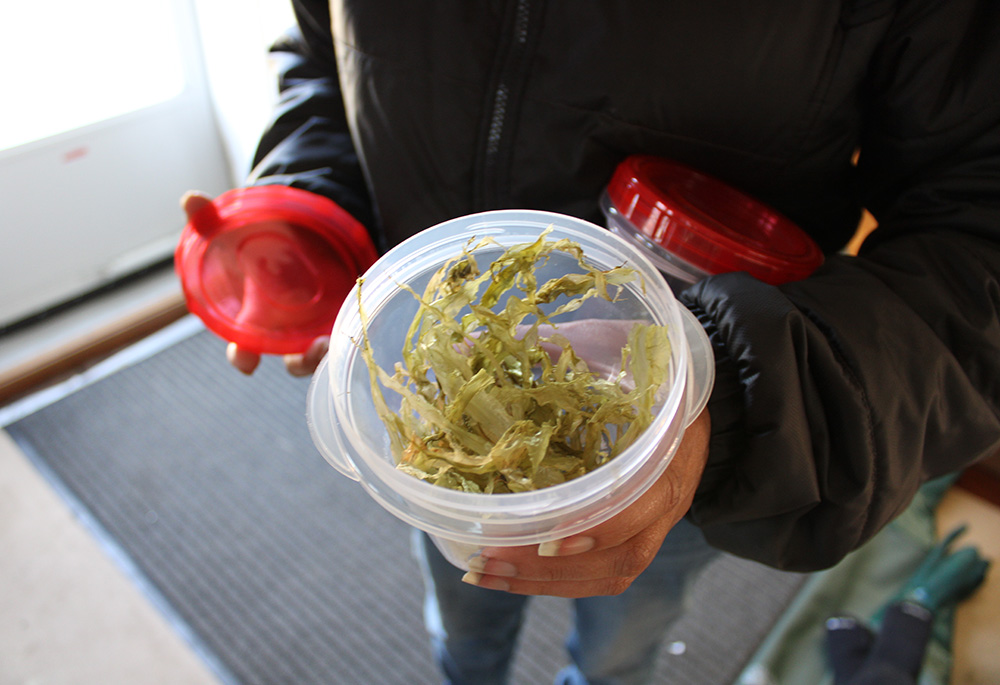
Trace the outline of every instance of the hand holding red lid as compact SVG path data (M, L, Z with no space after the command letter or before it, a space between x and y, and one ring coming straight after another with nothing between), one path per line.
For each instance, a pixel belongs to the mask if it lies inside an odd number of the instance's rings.
M282 186L264 186L230 191L214 200L198 192L189 192L181 200L188 222L177 249L176 264L189 308L211 330L229 342L226 357L235 368L248 375L256 369L263 353L282 354L289 372L300 377L311 374L327 351L328 333L344 299L357 278L378 256L364 228L330 200L301 190Z

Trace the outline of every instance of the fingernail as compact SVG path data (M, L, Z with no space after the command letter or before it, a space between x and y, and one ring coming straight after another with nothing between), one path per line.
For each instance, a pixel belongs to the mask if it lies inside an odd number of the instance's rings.
M260 360L259 356L251 353L246 353L239 348L235 343L229 343L226 348L226 355L227 361L239 371L247 375L252 375L258 365Z
M595 546L596 542L593 538L581 536L566 539L547 541L540 544L538 550L538 555L546 557L569 556L586 552L590 550Z
M463 575L462 582L486 589L505 591L509 590L509 584L502 579L492 576L486 576L477 572L471 571Z
M506 577L517 577L517 569L514 564L504 561L481 556L477 556L469 560L468 564L470 571L483 574Z
M284 355L283 359L286 369L291 375L301 377L311 374L304 355L298 354Z

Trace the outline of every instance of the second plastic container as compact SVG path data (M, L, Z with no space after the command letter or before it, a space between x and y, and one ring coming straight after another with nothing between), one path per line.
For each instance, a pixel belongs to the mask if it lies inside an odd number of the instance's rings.
M745 271L760 280L773 285L805 278L823 262L823 254L812 238L788 218L752 197L706 174L673 161L646 155L635 155L627 158L618 165L601 199L601 206L610 230L639 246L663 274L676 293L708 275L739 271Z
M687 427L705 406L714 378L714 358L703 328L675 298L663 277L638 246L601 227L567 216L545 212L509 210L466 216L427 229L392 249L364 274L360 302L368 319L368 332L378 365L387 370L400 360L406 333L419 304L403 284L421 293L429 278L446 260L458 254L472 238L492 237L500 246L475 252L482 269L505 247L532 242L548 227L554 228L549 239L567 238L581 245L589 262L602 270L627 264L638 272L640 280L626 286L621 298L612 303L592 297L573 315L579 320L644 321L668 327L671 343L671 379L666 384L652 424L627 449L606 464L581 477L559 485L528 492L489 495L455 491L426 483L395 469L387 432L374 408L369 373L359 347L362 331L357 292L349 294L333 326L329 353L314 376L308 397L308 419L314 442L327 460L342 473L358 482L385 510L429 534L450 562L461 568L484 547L536 544L573 535L609 519L636 500L661 475L671 461ZM557 253L538 272L539 281L575 269L575 258Z

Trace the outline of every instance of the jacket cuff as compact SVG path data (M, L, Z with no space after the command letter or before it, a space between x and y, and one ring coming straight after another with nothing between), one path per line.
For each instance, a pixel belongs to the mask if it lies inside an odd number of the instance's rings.
M730 355L714 322L698 303L681 295L681 301L697 318L707 333L715 358L715 380L707 406L711 419L711 430L708 461L696 493L694 509L696 509L699 495L713 491L720 482L727 478L732 469L733 459L745 448L744 393L736 363Z

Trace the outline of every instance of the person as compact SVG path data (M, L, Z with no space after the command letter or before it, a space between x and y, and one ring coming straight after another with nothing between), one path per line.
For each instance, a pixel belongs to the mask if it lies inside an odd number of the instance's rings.
M461 215L502 207L550 210L601 223L598 198L618 162L634 152L677 160L720 179L781 211L809 233L828 256L822 268L804 280L773 287L739 272L708 277L679 295L709 334L716 357L716 382L707 409L688 431L670 469L627 511L588 532L542 547L488 549L465 579L426 545L421 551L429 585L428 622L440 664L449 682L504 682L525 599L533 594L578 598L570 652L575 662L559 676L563 682L632 683L648 680L657 641L682 607L683 589L718 550L793 571L828 568L874 535L905 508L923 481L971 465L1000 447L1000 8L986 0L845 0L839 3L771 1L754 3L511 0L412 2L293 0L297 24L272 50L279 72L280 101L263 136L247 184L290 184L331 198L365 224L382 251L430 225ZM856 256L840 253L858 224L863 207L879 222ZM308 355L289 360L293 371L307 374L324 351L320 340ZM257 355L233 347L229 358L238 369L252 371ZM194 194L184 201L190 211L206 199Z

